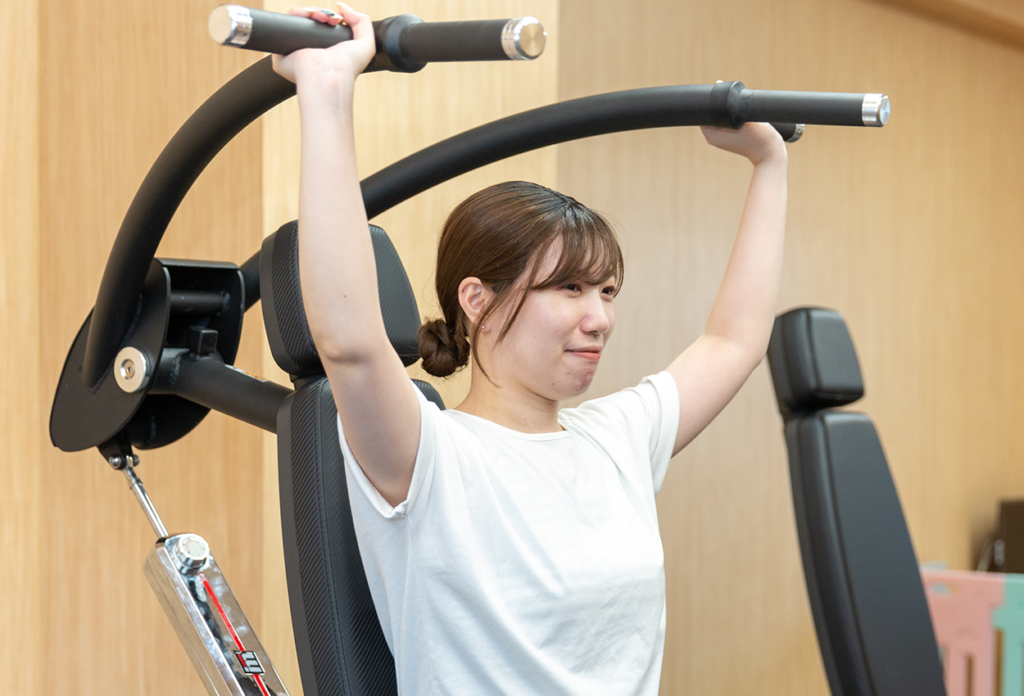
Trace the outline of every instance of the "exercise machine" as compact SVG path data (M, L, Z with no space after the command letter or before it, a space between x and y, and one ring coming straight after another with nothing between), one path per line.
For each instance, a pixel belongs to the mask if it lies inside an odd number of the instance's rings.
M143 181L124 218L106 266L94 308L73 340L58 384L50 418L51 441L65 452L97 448L106 462L127 477L158 539L145 561L145 573L210 694L287 694L204 540L198 534L169 534L137 475L138 452L164 446L186 436L213 409L277 434L288 589L304 694L396 694L394 667L369 595L351 521L332 396L303 315L298 271L296 222L289 222L265 240L260 251L243 264L155 259L156 249L176 209L203 169L234 136L262 114L295 94L295 85L276 74L267 58L246 69L210 97L171 139ZM889 101L884 95L750 90L738 81L713 84L636 89L576 99L513 115L459 134L400 160L360 182L368 219L454 176L516 154L585 137L637 129L703 125L737 128L749 121L769 121L791 142L803 134L803 124L882 127L889 118ZM533 60L544 51L544 27L535 18L431 23L403 14L373 23L378 52L366 71L416 72L432 61ZM219 44L283 54L305 46L325 46L352 38L348 28L231 5L218 7L210 17L210 34ZM401 261L383 230L371 226L382 306L389 339L406 366L418 360L415 337L421 319ZM259 301L274 359L292 378L292 390L234 368L244 314ZM417 385L440 405L440 397L427 383Z

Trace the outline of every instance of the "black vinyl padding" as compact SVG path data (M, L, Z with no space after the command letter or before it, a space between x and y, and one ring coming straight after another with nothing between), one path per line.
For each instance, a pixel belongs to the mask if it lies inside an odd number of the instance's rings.
M305 317L299 273L297 221L291 221L264 240L260 256L260 283L263 314L272 355L279 366L295 379L321 374L323 369ZM383 229L369 225L377 267L378 292L387 336L405 366L411 365L419 359L416 335L420 325L420 318L412 288L398 254Z
M781 412L804 411L844 405L855 402L864 395L864 387L859 365L853 343L843 318L834 311L818 308L798 308L785 313L776 318L768 350L769 363Z
M395 696L397 689L393 660L385 640L371 598L357 544L347 492L345 466L336 425L337 412L328 380L324 377L302 386L282 404L278 420L278 451L281 504L287 579L294 631L304 694L308 696Z
M354 530L346 482L346 473L337 430L337 411L328 379L322 377L301 382L295 392L284 401L278 415L278 458L281 508L287 579L293 626L304 694L308 696L394 696L397 692L393 658L387 646L371 598ZM428 383L412 380L429 400L445 408L437 391Z
M834 411L826 407L848 403L863 394L863 384L853 344L841 315L830 310L803 307L777 317L767 355L785 428L795 515L807 589L825 669L833 696L941 696L945 694L940 656L915 554L893 480L875 428L866 414Z
M834 696L904 696L945 694L940 658L916 558L902 510L875 427L864 414L823 411L787 422L786 435L797 524L807 585L823 659Z

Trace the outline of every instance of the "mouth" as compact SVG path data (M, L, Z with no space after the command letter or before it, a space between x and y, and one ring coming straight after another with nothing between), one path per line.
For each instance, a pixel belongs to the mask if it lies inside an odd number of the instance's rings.
M601 352L600 348L592 348L588 349L582 349L568 350L567 352L578 357L591 362L597 362L600 358Z

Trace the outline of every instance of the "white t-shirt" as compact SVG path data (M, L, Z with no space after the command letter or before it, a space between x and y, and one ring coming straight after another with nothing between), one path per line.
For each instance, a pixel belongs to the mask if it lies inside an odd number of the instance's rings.
M679 399L673 378L665 372L644 379L639 385L558 413L563 432L527 435L462 412L440 410L419 393L422 428L408 499L392 508L361 472L338 424L348 475L352 515L371 594L388 644L395 658L400 695L657 695L666 627L663 555L654 498L664 479L678 428Z

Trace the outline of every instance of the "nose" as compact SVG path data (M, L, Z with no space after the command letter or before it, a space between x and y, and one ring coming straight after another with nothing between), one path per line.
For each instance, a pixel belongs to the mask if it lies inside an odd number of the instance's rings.
M594 293L586 300L586 310L580 322L580 327L583 332L591 335L600 336L610 332L614 324L614 309L613 304L605 299L598 293Z

